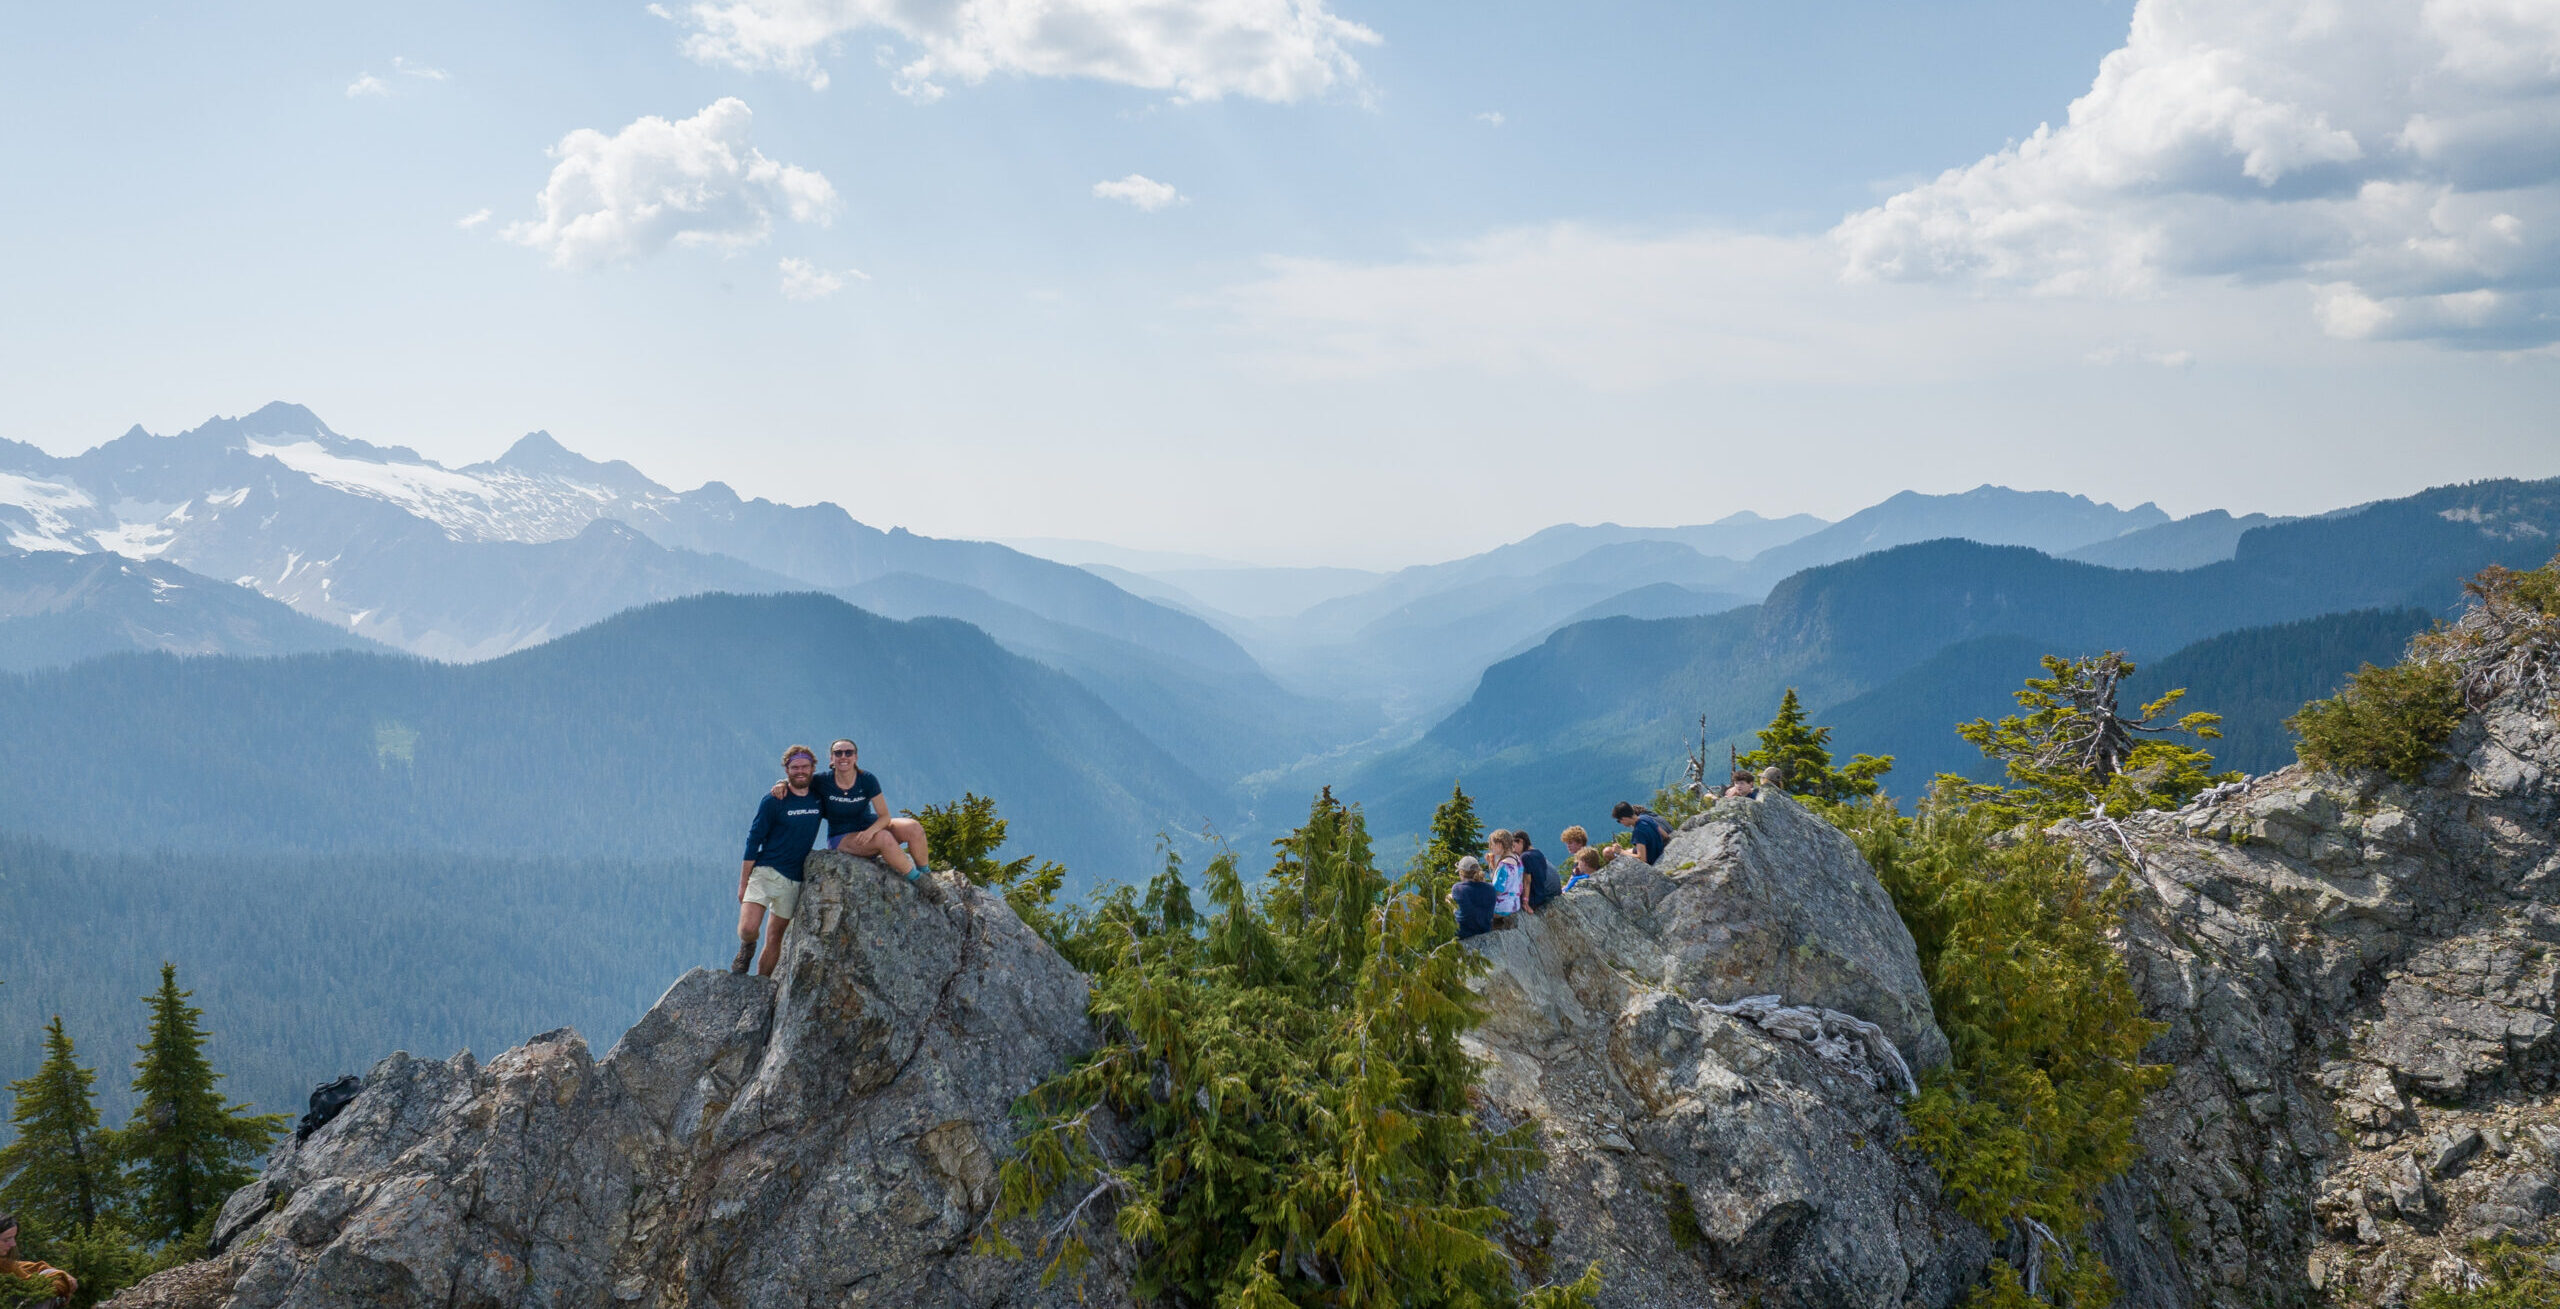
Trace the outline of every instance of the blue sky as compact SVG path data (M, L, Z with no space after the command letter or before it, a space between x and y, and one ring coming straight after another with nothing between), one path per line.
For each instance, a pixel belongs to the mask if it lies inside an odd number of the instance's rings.
M1267 561L1391 565L1472 551L1558 521L1698 522L1740 508L1841 514L1904 487L2047 486L2172 509L2308 511L2463 477L2560 473L2560 6L2473 0L1592 6L1370 4L1358 0L732 0L716 5L59 7L30 13L0 55L0 371L0 434L68 454L138 423L167 432L279 398L309 403L341 431L466 463L534 428L682 487L708 479L941 535L1077 537Z

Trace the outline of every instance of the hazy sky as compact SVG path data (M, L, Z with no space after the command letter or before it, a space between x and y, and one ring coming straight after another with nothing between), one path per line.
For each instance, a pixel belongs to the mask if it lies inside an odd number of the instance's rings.
M27 9L0 57L0 434L69 454L139 423L166 432L282 398L309 404L340 431L458 463L491 456L529 428L685 488L711 478L786 501L839 500L868 521L949 536L1072 537L1275 562L1393 564L1465 553L1557 521L1698 522L1742 508L1841 514L1901 488L2050 487L2168 508L2309 511L2467 477L2560 473L2560 3L2553 0L1956 0L1950 3L1413 4L1358 0L788 0L526 5L98 4Z

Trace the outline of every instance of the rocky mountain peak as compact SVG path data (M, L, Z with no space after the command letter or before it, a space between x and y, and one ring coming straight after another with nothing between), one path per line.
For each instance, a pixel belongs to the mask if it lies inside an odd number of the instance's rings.
M217 1224L218 1257L134 1287L120 1305L758 1305L1075 1304L1071 1290L1039 1288L1037 1268L966 1253L994 1201L995 1166L1013 1139L1008 1110L1020 1094L1091 1047L1084 980L990 893L953 884L935 906L871 862L820 852L774 979L689 972L599 1061L574 1031L552 1031L481 1065L467 1052L439 1062L396 1053L375 1066L355 1102L305 1142L282 1142L259 1180L233 1197Z
M2289 767L2175 812L2064 827L2097 874L2135 881L2122 949L2150 1016L2170 1025L2146 1056L2176 1065L2174 1080L2150 1099L2139 1132L2147 1157L2112 1195L2109 1230L2141 1254L2110 1265L2159 1270L2126 1286L2128 1305L2260 1305L2327 1297L2332 1304L2397 1305L2428 1284L2466 1285L2482 1241L2551 1239L2560 1202L2560 856L2560 721L2541 694L2507 693L2471 713L2421 783Z
M468 466L462 472L505 471L540 477L549 477L602 487L625 496L644 500L669 498L673 493L649 478L625 460L597 461L568 449L545 431L536 430L520 438L496 460Z

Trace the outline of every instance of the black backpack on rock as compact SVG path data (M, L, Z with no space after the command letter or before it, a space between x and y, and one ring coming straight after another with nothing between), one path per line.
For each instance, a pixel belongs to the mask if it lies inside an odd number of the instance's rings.
M337 1116L364 1090L361 1076L350 1074L315 1088L309 1099L309 1110L298 1122L295 1132L296 1142L305 1141L314 1132Z

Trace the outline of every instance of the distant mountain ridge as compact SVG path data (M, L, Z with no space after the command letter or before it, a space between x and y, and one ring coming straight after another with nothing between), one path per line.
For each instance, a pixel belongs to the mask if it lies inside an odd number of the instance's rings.
M1267 665L1300 689L1381 697L1395 717L1428 717L1454 706L1488 665L1534 644L1565 623L1618 615L1654 617L1704 615L1758 598L1797 572L1896 546L1950 538L2056 553L2133 536L2169 523L2168 515L2150 503L2127 510L2077 495L1985 485L1958 494L1901 493L1832 524L1804 513L1774 520L1746 512L1692 527L1558 526L1463 560L1403 569L1375 586L1314 605L1286 623L1222 622Z
M1488 823L1512 817L1582 821L1623 795L1649 791L1662 764L1703 729L1711 743L1739 738L1764 723L1787 685L1819 711L1881 685L1955 644L1998 637L2057 654L2116 648L2154 658L2220 633L2345 611L2412 607L2440 613L2460 599L2460 579L2490 563L2536 566L2560 543L2560 480L2475 482L2246 532L2233 559L2183 572L2116 570L2054 558L2027 548L1938 539L1795 573L1756 605L1706 617L1642 621L1614 617L1561 628L1535 649L1487 669L1472 697L1412 745L1373 761L1343 788L1369 798L1382 830L1413 830L1456 777L1477 794Z
M0 528L21 549L104 551L169 560L206 574L240 581L323 619L364 632L367 625L400 627L420 578L379 585L371 573L382 555L408 556L418 567L442 570L473 552L429 546L550 546L562 562L532 557L517 565L519 588L535 604L548 591L592 584L598 559L573 547L599 521L618 521L660 547L727 559L651 559L666 574L642 588L741 589L741 584L844 586L897 571L956 581L998 594L1017 590L1035 611L1169 649L1203 665L1243 669L1250 658L1206 624L1121 592L1090 574L986 542L944 541L864 526L830 503L796 507L743 499L719 482L682 494L660 486L625 462L587 460L536 431L495 460L449 470L402 447L379 446L338 434L302 406L278 403L164 438L136 429L81 455L60 460L20 445L0 454ZM476 614L454 607L394 632L392 644L448 658L488 657L566 630L549 616Z
M382 846L508 858L617 855L736 871L737 844L786 743L852 736L900 809L955 799L968 790L999 798L1019 848L1066 860L1079 877L1135 877L1152 855L1157 831L1185 833L1231 814L1224 787L1185 767L1069 676L1005 650L977 628L951 619L889 620L818 593L761 596L707 595L643 606L532 649L466 666L353 651L265 660L128 655L0 678L1 827L80 848L344 854ZM134 787L136 767L171 766L170 785ZM170 740L188 743L181 759L166 757Z
M299 613L252 590L198 575L166 562L135 560L107 553L80 555L0 549L0 671L19 671L114 653L149 650L181 654L288 654L347 649L381 649L375 643Z

